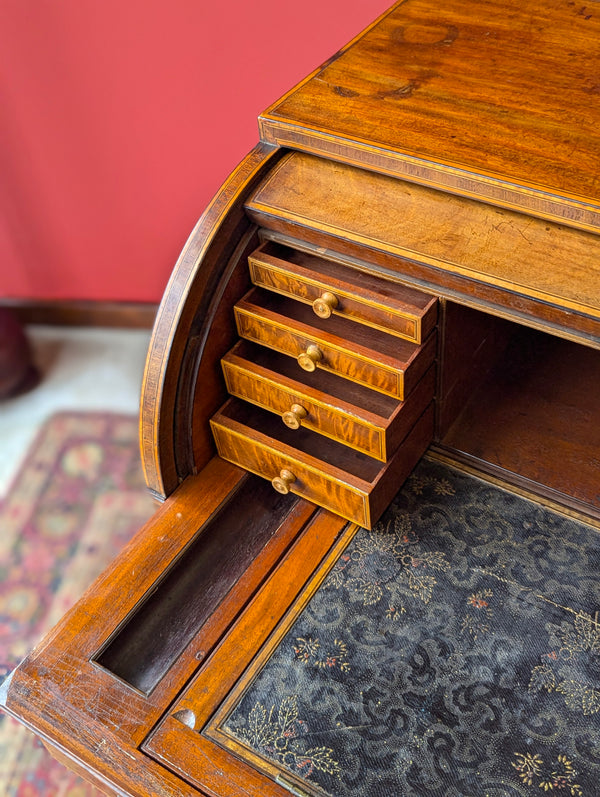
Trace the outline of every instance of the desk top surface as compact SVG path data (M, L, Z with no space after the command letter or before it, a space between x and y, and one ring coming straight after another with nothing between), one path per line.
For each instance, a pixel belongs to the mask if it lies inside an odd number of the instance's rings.
M578 3L566 0L451 0L402 0L335 56L263 113L259 120L262 140L303 150L519 210L595 232L600 230L600 2Z

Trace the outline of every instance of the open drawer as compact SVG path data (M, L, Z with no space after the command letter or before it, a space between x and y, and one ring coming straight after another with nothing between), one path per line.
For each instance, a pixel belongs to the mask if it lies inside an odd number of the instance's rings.
M435 357L436 336L432 333L424 344L418 345L394 337L389 334L340 317L331 317L324 321L315 315L309 307L297 301L255 288L234 306L234 310L238 331L241 337L258 343L295 358L302 369L312 371L319 368L380 392L403 400L423 375Z
M303 428L315 431L383 462L394 452L424 408L435 392L435 367L431 367L408 398L402 402L318 369L311 373L300 370L292 359L246 341L240 341L221 361L229 394L253 403L280 416L283 423L291 429Z
M270 481L275 490L284 494L295 493L364 527L371 528L384 510L402 482L409 474L433 439L433 405L424 403L421 414L387 463L383 464L359 452L307 430L289 430L276 423L276 417L246 402L232 399L210 421L220 456ZM426 402L427 396L421 396L421 401Z
M291 247L267 241L249 256L250 275L254 284L311 305L314 313L321 318L329 318L332 314L348 318L419 344L424 341L435 326L437 318L437 300L427 294L373 275L361 273L325 258L316 256Z

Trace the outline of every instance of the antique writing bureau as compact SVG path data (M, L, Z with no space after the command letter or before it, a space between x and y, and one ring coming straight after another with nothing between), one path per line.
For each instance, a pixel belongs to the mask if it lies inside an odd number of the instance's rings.
M221 744L210 720L287 614L298 609L357 526L371 526L427 449L595 523L600 515L600 4L533 0L404 0L264 113L259 119L260 143L231 175L195 228L175 268L156 320L143 383L141 411L142 459L149 488L164 504L55 630L29 656L2 688L6 709L34 730L57 757L111 795L285 795L295 788Z

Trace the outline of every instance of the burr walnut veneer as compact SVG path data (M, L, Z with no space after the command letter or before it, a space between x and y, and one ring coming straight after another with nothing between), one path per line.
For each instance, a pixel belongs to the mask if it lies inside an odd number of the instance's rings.
M157 316L142 384L141 451L148 486L163 506L55 629L2 686L4 708L33 729L58 758L112 795L285 796L298 787L239 758L210 733L210 721L283 620L301 609L358 525L372 526L424 452L446 457L565 512L598 519L600 512L600 5L538 0L403 0L259 117L260 143L234 171L199 221L175 268Z

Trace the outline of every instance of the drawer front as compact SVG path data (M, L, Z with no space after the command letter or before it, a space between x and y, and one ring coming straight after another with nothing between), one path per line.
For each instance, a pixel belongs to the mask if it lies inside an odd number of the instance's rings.
M404 395L403 374L400 369L377 361L375 353L360 355L350 349L346 341L329 339L309 328L303 329L287 320L281 320L270 318L236 307L236 320L239 333L245 339L252 340L294 357L298 358L304 355L310 356L310 347L314 347L320 356L315 366L339 375L382 392L402 399Z
M324 472L325 463L312 462L294 455L290 449L274 440L219 414L210 421L218 453L222 458L271 481L287 471L294 475L294 481L289 484L289 491L330 510L341 516L362 526L369 525L368 484L355 480L355 484L345 483L343 473L335 474L331 468L328 474Z
M338 315L359 322L418 344L426 338L435 325L437 317L437 300L408 288L364 273L350 274L344 279L344 268L330 262L289 250L290 257L295 256L301 263L284 260L270 253L285 248L266 244L249 257L250 276L254 284L311 305L316 316L323 318Z
M435 336L431 335L423 347L413 347L408 359L400 359L369 348L354 340L337 336L246 302L242 300L234 307L238 331L241 337L262 344L303 361L313 358L315 368L320 368L402 400L416 384L432 362L435 355Z
M222 362L228 393L251 402L282 416L282 422L290 428L304 427L341 442L385 462L386 450L384 419L375 417L371 420L349 406L343 407L324 396L322 400L296 385L263 369L252 368L250 364L229 361L225 358Z
M290 492L307 499L347 519L369 528L378 519L431 441L433 433L433 408L431 404L419 418L388 463L375 468L373 464L365 463L364 478L333 464L324 445L323 460L257 430L256 426L240 422L230 409L233 399L210 421L218 452L220 457L273 482L274 488L282 492Z
M230 353L221 361L229 394L242 398L282 416L282 422L291 428L308 428L385 462L433 397L435 380L434 367L430 369L405 402L397 402L386 415L374 413L327 394Z

